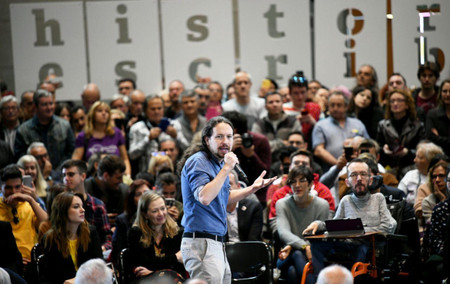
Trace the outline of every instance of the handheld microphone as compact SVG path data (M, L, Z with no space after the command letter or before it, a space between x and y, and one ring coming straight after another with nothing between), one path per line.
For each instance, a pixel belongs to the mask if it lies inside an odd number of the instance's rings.
M241 179L248 185L249 185L249 181L247 176L240 166L239 164L235 164L234 170L236 171L240 179Z

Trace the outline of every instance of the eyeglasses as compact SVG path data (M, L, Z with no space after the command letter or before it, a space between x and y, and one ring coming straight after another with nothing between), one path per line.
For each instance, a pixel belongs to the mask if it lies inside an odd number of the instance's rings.
M7 107L3 107L0 109L7 111L14 111L18 110L18 107L16 106L11 106Z
M354 172L350 174L349 177L354 180L359 176L362 178L360 179L367 179L369 177L369 173L367 172L363 172L357 173L359 172Z
M34 157L38 160L40 160L45 159L49 157L48 153L40 155L35 155Z
M442 179L440 180L445 180L446 176L443 174L439 174L435 175L431 175L431 180L436 180L438 178Z
M14 224L18 224L19 223L19 219L17 215L18 214L17 209L18 208L13 207L12 210L13 220Z
M63 173L64 178L65 177L68 176L69 177L73 177L77 174L80 174L77 172L65 172L67 173Z

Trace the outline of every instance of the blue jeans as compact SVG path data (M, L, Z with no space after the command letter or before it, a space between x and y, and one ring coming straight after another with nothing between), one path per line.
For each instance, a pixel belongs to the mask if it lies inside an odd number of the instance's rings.
M316 280L319 273L324 267L324 260L326 256L334 254L340 252L348 253L348 260L356 262L363 262L366 260L366 256L369 249L371 247L370 242L360 241L354 241L350 242L346 241L338 241L330 239L331 240L310 240L312 253L314 274Z
M303 271L305 266L308 261L305 254L301 250L297 250L293 249L287 258L283 260L278 259L277 263L277 267L281 270L282 275L288 279L288 284L297 284L301 282ZM306 278L306 283L311 284L315 283L313 275L308 275L307 280Z

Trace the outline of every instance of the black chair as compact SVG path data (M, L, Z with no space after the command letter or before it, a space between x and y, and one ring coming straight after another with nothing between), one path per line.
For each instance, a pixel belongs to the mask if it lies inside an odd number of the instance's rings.
M226 252L231 271L234 275L238 274L244 276L241 278L233 277L232 283L266 283L268 284L273 283L272 258L272 251L269 245L260 241L244 241L246 242L226 243Z
M131 271L132 267L130 266L129 253L129 248L125 248L120 252L119 257L119 270L120 276L119 274L120 283L124 284L128 283L132 283L131 282L133 278L131 274Z
M38 260L39 258L42 254L42 248L40 243L36 243L31 250L31 261L29 265L28 266L28 270L27 275L25 275L26 278L28 283L32 284L37 283L39 283L40 277L39 273L38 272Z

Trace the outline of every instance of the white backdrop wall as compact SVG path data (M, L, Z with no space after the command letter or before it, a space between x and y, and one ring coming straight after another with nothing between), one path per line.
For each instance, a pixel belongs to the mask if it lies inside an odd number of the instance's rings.
M355 74L359 66L366 63L376 67L381 85L386 81L387 63L386 1L368 0L259 0L224 1L220 0L131 0L127 1L71 1L59 2L27 1L23 3L10 3L9 10L13 56L12 69L14 73L15 91L18 95L25 90L32 89L51 71L62 77L63 87L57 91L57 100L78 100L83 86L89 82L99 83L103 98L107 99L117 92L116 83L120 78L129 77L136 79L138 86L147 93L159 92L170 80L181 79L189 89L195 84L196 77L210 77L225 85L231 82L235 69L239 67L253 74L253 94L264 77L271 77L283 86L295 71L302 70L309 79L314 77L327 86L342 84L352 88L355 82ZM423 36L425 44L422 50L428 60L440 62L444 67L441 78L450 77L450 66L446 62L446 55L450 54L450 34L446 31L450 25L449 9L450 3L446 0L435 0L432 5L424 0L392 0L393 48L393 70L404 74L410 85L417 85L416 71L419 63L420 54L416 38ZM419 10L426 12L428 8L430 16L422 33L417 29L419 25ZM0 46L0 55L7 54L4 47ZM310 11L310 5L314 5L313 16ZM2 64L12 59L2 58ZM309 25L312 16L314 25Z

